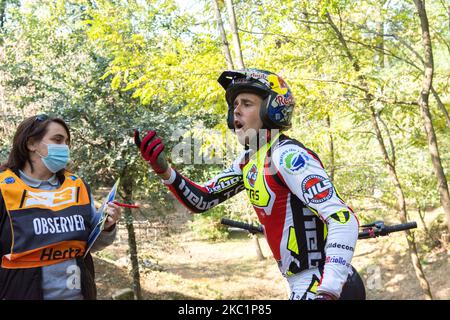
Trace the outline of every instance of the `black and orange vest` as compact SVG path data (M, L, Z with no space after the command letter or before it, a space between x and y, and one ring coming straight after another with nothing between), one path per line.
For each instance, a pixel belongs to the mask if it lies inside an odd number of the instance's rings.
M34 268L58 263L65 260L77 258L84 255L89 234L91 230L91 206L89 192L82 179L66 171L64 181L60 187L54 190L42 190L33 188L27 185L10 169L0 173L0 189L10 226L10 250L6 251L4 247L1 259L1 268L7 269L28 268Z

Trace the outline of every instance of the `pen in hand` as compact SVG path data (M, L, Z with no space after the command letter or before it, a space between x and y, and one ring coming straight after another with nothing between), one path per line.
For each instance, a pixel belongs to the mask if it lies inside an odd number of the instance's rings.
M134 205L121 203L117 201L113 201L112 203L116 204L118 206L128 208L139 208L139 206L138 205Z

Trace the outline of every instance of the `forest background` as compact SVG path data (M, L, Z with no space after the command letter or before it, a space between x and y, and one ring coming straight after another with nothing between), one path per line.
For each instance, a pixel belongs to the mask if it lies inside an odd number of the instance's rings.
M286 133L318 153L340 194L357 213L361 224L384 219L388 224L416 220L420 228L405 234L407 256L425 298L432 298L433 294L423 268L424 255L434 250L448 251L448 237L450 226L450 204L447 178L450 159L449 79L450 75L450 5L443 0L413 1L389 0L339 0L305 1L273 0L123 1L0 0L0 162L6 160L15 128L26 117L42 112L59 116L68 122L72 132L71 167L96 190L108 189L119 176L122 182L120 197L128 203L138 202L145 208L137 213L126 209L123 223L127 231L130 269L135 297L140 298L139 241L135 234L135 222L168 216L176 208L173 197L140 157L131 139L134 128L156 130L167 144L167 152L174 166L194 181L204 182L228 166L240 149L226 125L227 108L223 90L216 80L223 70L247 67L272 70L282 76L294 92L297 106L293 115L293 128ZM231 235L219 222L223 216L255 223L256 217L242 193L206 214L193 216L182 223L200 238L210 241L224 241ZM448 254L443 257L448 271Z

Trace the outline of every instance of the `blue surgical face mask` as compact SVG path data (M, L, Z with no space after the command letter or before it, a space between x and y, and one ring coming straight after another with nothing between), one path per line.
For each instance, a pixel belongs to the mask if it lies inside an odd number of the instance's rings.
M55 173L65 168L70 158L70 152L69 147L65 144L48 144L41 142L47 145L48 151L48 156L44 157L38 153L40 156L45 166L53 173Z

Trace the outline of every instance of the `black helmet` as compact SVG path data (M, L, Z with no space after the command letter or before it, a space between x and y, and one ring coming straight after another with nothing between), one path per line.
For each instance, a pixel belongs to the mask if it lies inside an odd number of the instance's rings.
M226 91L226 99L228 106L228 116L227 121L229 129L234 129L234 119L233 106L234 100L239 93L248 92L259 95L263 100L260 110L260 117L264 125L264 129L286 129L291 127L292 112L295 105L294 97L290 89L282 78L272 72L256 69L245 69L241 70L231 70L223 72L219 78L218 81Z

